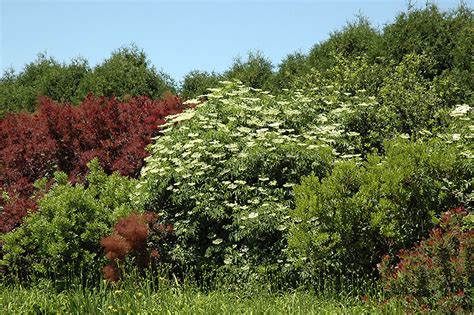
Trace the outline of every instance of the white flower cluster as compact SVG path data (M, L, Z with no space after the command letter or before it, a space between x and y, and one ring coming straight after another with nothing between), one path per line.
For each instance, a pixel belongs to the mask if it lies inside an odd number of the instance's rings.
M167 118L167 123L162 126L161 133L150 147L151 154L146 160L146 165L143 169L136 196L136 204L157 207L174 221L176 234L185 238L196 233L189 224L197 218L215 220L231 219L228 238L216 232L210 242L211 246L227 246L231 242L253 237L256 230L272 233L286 231L291 224L288 214L293 205L293 186L298 183L301 176L308 175L324 165L330 165L337 155L342 159L358 159L359 155L348 151L336 152L333 147L334 143L343 136L353 139L360 135L355 132L344 134L343 128L337 120L357 106L367 107L375 101L355 97L350 105L339 100L335 89L326 89L327 96L308 97L303 89L275 97L267 92L249 88L235 82L224 82L222 87L211 89L206 102L195 108Z

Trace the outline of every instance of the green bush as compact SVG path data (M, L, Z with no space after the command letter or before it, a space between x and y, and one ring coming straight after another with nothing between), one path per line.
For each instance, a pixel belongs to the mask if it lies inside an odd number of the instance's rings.
M381 36L377 30L371 26L369 21L364 16L359 16L356 21L348 23L342 30L331 33L329 39L315 45L310 51L308 55L308 61L311 66L319 70L326 70L331 68L335 63L334 55L339 54L345 58L350 59L366 55L370 56L370 61L380 55L379 50Z
M436 76L450 76L452 82L458 86L459 92L464 98L464 102L469 99L472 103L474 83L472 78L473 68L472 57L474 50L472 43L474 39L474 16L472 8L461 2L457 9L450 11L442 12L436 5L430 4L420 9L411 8L406 12L399 14L393 23L387 25L383 30L381 55L396 62L400 62L408 55L413 54L430 56L431 60L429 64L430 72L429 81L434 80Z
M464 186L472 179L472 162L463 158L456 146L449 145L439 140L433 140L426 143L415 143L402 140L396 140L386 143L386 157L371 155L366 162L360 163L349 161L337 163L331 174L322 180L313 176L303 178L300 185L295 187L295 199L296 207L291 214L296 223L289 234L289 245L291 256L306 276L313 277L322 272L340 272L367 274L373 273L376 264L386 252L393 253L412 244L427 235L439 216L439 209L445 209L467 201L469 188Z
M424 54L428 55L434 59L433 66L440 74L444 69L472 70L472 66L471 57L473 53L472 40L474 35L472 31L474 22L472 9L462 3L457 9L450 12L442 12L435 4L430 4L423 8L411 8L406 12L400 13L396 18L394 23L389 24L383 29L382 44L382 52L389 58L399 62L408 54Z
M274 75L272 85L271 85L273 93L279 93L282 89L286 88L287 89L292 87L294 83L298 78L307 74L310 70L310 66L305 55L299 52L298 52L287 55L281 62L278 66L278 69Z
M0 79L0 118L8 112L28 111L35 112L38 96L45 96L62 103L69 102L77 105L90 93L100 96L115 96L121 98L128 96L147 96L155 99L162 98L166 92L176 92L175 82L166 74L153 68L143 51L133 45L129 47L123 47L113 52L111 57L91 70L87 61L81 58L74 59L68 64L57 62L54 58L49 58L44 54L39 54L37 60L26 65L23 71L17 74L12 70L6 71Z
M254 52L249 52L246 60L243 60L239 57L235 59L229 70L224 73L224 77L232 80L236 79L242 81L247 86L254 88L265 89L269 89L271 85L273 76L273 66L270 60L264 56L261 52L258 51Z
M199 96L203 95L207 93L209 88L217 86L222 76L213 72L211 73L194 70L187 74L184 79L183 83L181 87L181 96L185 98L195 98Z
M9 274L15 274L21 276L31 275L46 276L56 278L79 274L83 271L93 276L100 274L103 257L99 241L103 237L111 233L113 224L121 217L131 212L131 207L129 196L134 185L134 181L116 174L107 176L100 167L98 160L94 159L89 165L91 171L87 176L87 187L78 184L74 186L68 183L66 174L59 172L55 174L55 183L49 192L39 203L39 210L29 215L21 226L13 231L2 236L4 258L1 261L1 266L6 269Z
M36 104L38 96L46 95L57 101L64 102L78 102L81 98L77 89L80 82L89 74L90 69L87 63L84 59L74 59L68 64L61 64L52 58L47 58L46 54L39 54L37 60L26 65L25 69L20 74L15 74L13 71L5 72L0 81L0 117L9 112L28 111L33 112L36 108Z
M366 56L348 59L340 55L334 55L335 64L331 69L319 71L314 69L304 76L296 80L294 87L302 89L304 94L311 98L320 98L323 94L326 104L325 113L330 124L338 125L339 135L335 140L339 146L355 146L355 153L367 154L374 150L383 151L383 141L392 138L398 134L403 134L415 139L445 132L453 122L449 114L461 102L467 101L466 96L458 83L454 74L446 72L441 76L435 77L434 81L428 78L436 71L430 66L434 61L429 56L412 54L407 56L398 64L391 62L370 63ZM339 94L336 99L349 99L352 101L342 106L335 99L335 94ZM328 96L328 90L332 91Z
M401 133L414 134L423 129L432 130L437 127L442 127L441 122L442 115L445 114L442 100L433 88L433 84L430 80L425 78L433 70L430 66L433 60L423 55L408 55L403 58L400 64L393 68L392 76L387 76L384 81L380 93L381 103L386 106L391 116L393 116L391 124L394 129ZM456 104L448 104L452 106Z
M136 197L141 208L159 213L162 219L174 225L177 241L172 255L185 267L194 267L200 270L212 270L221 266L234 267L241 273L258 266L276 265L286 245L284 235L288 226L288 211L293 205L292 185L298 182L301 176L313 172L318 176L323 176L329 170L333 156L332 150L311 129L319 116L308 114L319 109L300 93L276 98L266 92L259 91L229 82L222 88L214 89L207 102L170 120L167 128L151 147L151 154L142 170L142 177ZM303 103L307 105L304 115L301 110Z
M143 51L133 45L129 47L123 47L113 52L112 56L99 65L82 81L78 88L84 97L91 92L97 96L112 96L123 97L127 95L132 96L147 96L154 99L161 98L165 92L176 93L175 83L168 75L162 72L158 72L150 63L146 55Z

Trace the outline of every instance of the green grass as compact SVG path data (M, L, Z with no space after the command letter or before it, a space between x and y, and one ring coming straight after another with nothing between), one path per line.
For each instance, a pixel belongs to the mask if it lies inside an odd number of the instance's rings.
M310 290L289 290L281 292L273 292L263 287L252 286L247 290L242 289L230 290L223 287L211 290L201 290L191 285L181 285L170 282L155 286L149 280L136 283L124 283L120 285L111 285L104 282L97 286L86 286L71 284L61 288L51 282L45 281L26 287L19 284L0 284L0 314L95 314L100 313L139 314L404 314L404 309L401 305L394 303L381 303L381 296L370 298L365 302L356 294L348 294L329 292L321 292L317 293Z

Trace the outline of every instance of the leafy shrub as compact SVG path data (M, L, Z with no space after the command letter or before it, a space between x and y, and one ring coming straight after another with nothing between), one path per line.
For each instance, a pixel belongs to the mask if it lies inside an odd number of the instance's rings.
M230 68L224 73L224 77L230 79L237 79L247 86L254 88L267 89L269 88L273 77L273 66L270 60L267 58L259 51L253 52L249 52L246 60L242 60L240 57L236 58Z
M411 8L406 12L402 12L396 17L395 22L385 26L383 34L383 48L382 52L390 58L400 62L407 54L426 54L433 58L434 62L432 66L436 67L439 73L446 69L461 69L465 70L472 69L469 60L473 53L472 46L468 41L472 42L472 29L474 21L472 9L462 3L457 9L450 12L441 12L437 6L433 4L429 4L424 8L417 9Z
M435 134L445 133L453 122L449 113L459 104L455 101L466 101L465 97L458 93L460 88L448 73L445 77L438 77L433 81L427 78L429 72L435 71L430 66L432 59L423 55L408 55L398 64L384 62L376 64L371 64L365 55L359 58L348 59L338 55L334 56L336 64L330 69L322 71L311 70L307 75L295 81L295 87L302 89L304 94L312 98L319 98L324 95L326 106L324 115L328 120L327 124L333 125L338 132L337 137L330 137L339 146L349 146L354 147L354 153L360 153L365 156L373 150L377 150L382 153L384 140L394 138L398 133L415 139L429 137ZM336 93L342 94L338 99L351 99L352 101L342 106L336 102L334 97ZM334 91L328 96L328 90Z
M397 255L399 262L394 267L392 263L395 258L388 255L384 256L379 268L386 293L390 296L405 299L412 308L430 309L447 313L454 313L469 312L473 306L472 300L474 277L474 231L472 227L465 229L463 222L468 213L462 206L446 212L442 216L439 226L431 231L428 238L409 250L403 250Z
M36 60L26 65L24 70L17 74L12 70L4 73L0 81L0 118L9 112L27 111L32 112L36 109L37 99L40 96L46 95L55 100L61 102L72 102L77 103L83 97L78 90L79 83L86 78L90 71L87 61L79 58L71 60L70 64L61 64L52 58L48 58L45 54L39 54Z
M156 99L160 98L167 92L176 93L175 83L168 75L162 72L158 72L150 63L145 53L134 45L127 47L123 47L113 52L110 58L106 59L103 63L99 65L85 78L80 83L78 87L84 97L91 93L98 96L105 96L110 97L115 96L120 98L127 95L134 96L145 96Z
M106 279L116 283L121 277L120 271L125 267L124 264L127 255L133 255L134 261L139 268L143 268L149 265L151 261L155 262L160 261L165 261L167 253L164 244L170 243L170 238L173 228L171 224L164 225L158 222L158 216L154 213L149 212L144 214L131 213L129 216L120 219L115 226L113 235L101 239L101 244L105 249L107 259L111 261L108 265L103 268L103 272Z
M369 55L371 59L379 55L379 49L381 37L378 31L370 25L370 22L364 16L359 16L356 21L349 23L341 30L331 33L329 39L315 45L308 54L308 61L312 68L320 70L325 70L331 68L334 64L333 56L338 53L345 58L350 59L359 57L365 55Z
M150 146L151 154L142 170L142 177L136 197L137 206L159 212L161 217L175 227L177 243L171 254L185 267L195 266L199 270L212 270L219 267L236 268L241 273L258 266L277 265L286 246L284 235L288 226L288 211L293 205L292 185L298 182L301 176L313 172L317 176L323 176L330 169L333 156L332 149L320 139L314 130L320 105L298 93L276 99L267 93L229 82L224 82L224 87L212 90L208 101L195 109L173 117L164 127L163 134ZM300 109L305 107L305 115Z
M416 135L418 131L423 129L437 132L436 128L442 127L445 106L453 106L456 104L445 104L434 88L433 90L433 82L425 77L430 75L426 73L433 72L430 66L433 60L423 55L408 55L403 58L401 63L394 68L392 75L385 78L382 86L380 92L381 103L387 108L387 112L394 118L390 118L392 126L397 132Z
M168 115L178 113L185 107L179 98L172 96L162 101L154 101L144 97L130 99L128 102L121 102L114 98L109 99L90 96L79 106L75 107L55 103L43 97L38 113L32 114L21 113L8 115L0 121L0 166L2 170L0 177L0 188L10 196L9 202L3 198L4 211L0 215L0 231L5 232L18 225L28 209L35 210L34 201L30 198L33 194L33 182L43 177L51 177L56 170L66 172L72 181L82 181L87 170L86 165L92 158L98 157L107 174L118 171L123 175L136 177L147 154L144 147L150 143L150 137L156 135L158 125L164 122L163 118Z
M180 95L184 98L195 98L202 95L206 94L208 91L208 89L217 86L222 76L213 72L211 73L196 70L192 71L185 76L181 89L181 93Z
M39 203L38 211L27 216L23 225L9 233L2 235L3 251L4 256L0 264L10 273L22 276L34 274L41 276L53 276L59 278L79 273L86 270L92 275L97 275L102 264L101 252L99 242L102 237L110 233L112 225L121 217L129 213L131 208L129 197L131 191L135 185L134 181L115 173L109 176L101 169L98 160L94 159L89 165L91 171L87 176L87 187L80 184L72 185L68 183L66 174L59 172L55 174L55 183L45 197Z
M296 80L295 86L298 88L310 89L325 86L333 86L342 93L348 93L355 94L359 91L363 91L368 94L373 96L377 96L385 78L391 70L390 65L382 59L377 62L370 61L367 55L361 55L350 58L346 57L339 53L335 52L330 55L333 60L331 68L319 70L318 68L312 68L303 77Z
M278 69L274 75L272 85L272 92L277 93L281 90L285 88L290 88L294 85L294 81L298 78L307 74L310 70L310 66L305 55L299 52L298 52L287 55L278 66Z
M128 95L133 97L140 96L147 96L154 99L162 98L167 92L175 93L176 89L174 81L167 74L152 67L145 53L132 44L130 47L123 47L113 52L111 57L91 70L86 60L80 58L72 59L69 64L61 63L52 58L48 58L45 54L39 54L37 60L28 64L21 72L16 73L12 70L5 72L0 80L0 118L9 112L27 111L32 112L36 110L39 96L45 96L57 102L79 105L90 92L97 96L117 97L122 99Z
M303 178L300 185L295 187L295 199L296 207L291 216L296 222L289 235L289 249L296 266L301 267L304 274L309 277L316 277L322 272L338 272L342 270L348 273L370 274L374 272L375 265L386 252L393 253L409 246L426 235L440 214L438 209L446 208L467 201L470 181L472 177L472 163L461 155L456 148L436 139L426 143L413 143L401 140L386 143L386 156L369 155L368 161L361 163L350 161L337 163L330 175L321 180L313 176Z
M334 273L344 269L361 271L359 265L370 265L373 259L375 244L373 244L373 236L370 230L364 228L366 216L354 197L354 192L358 190L362 183L363 172L357 164L351 161L345 161L335 165L331 175L321 180L313 176L303 178L300 186L295 186L295 196L296 208L291 214L296 223L290 232L288 241L291 255L295 260L295 265L302 268L302 277L307 278L317 276L321 273Z

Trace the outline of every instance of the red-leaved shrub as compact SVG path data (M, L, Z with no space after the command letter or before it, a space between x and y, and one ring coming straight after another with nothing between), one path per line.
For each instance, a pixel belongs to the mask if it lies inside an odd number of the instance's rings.
M404 299L412 307L418 308L418 310L434 310L449 313L469 312L473 308L474 262L474 230L470 227L463 227L463 219L468 213L462 206L444 213L439 226L431 231L429 238L423 241L412 249L401 251L397 257L385 256L379 266L381 276L385 291L390 297Z
M127 102L122 102L115 98L95 97L90 95L77 107L66 104L58 104L46 98L39 98L39 109L33 114L26 113L10 114L0 121L0 189L7 194L0 195L0 232L8 232L19 224L28 211L35 211L37 202L32 197L34 189L33 184L37 179L50 176L56 171L66 172L72 182L82 182L87 171L87 164L93 157L98 157L102 166L107 173L118 171L123 175L137 177L143 164L143 159L147 154L145 148L151 141L151 137L156 135L159 125L164 123L164 117L182 112L185 107L178 96L169 95L163 100L152 100L146 97L127 98Z
M152 260L155 261L161 260L165 255L164 248L158 243L167 242L174 230L170 224L166 225L158 223L158 216L154 213L148 212L144 214L131 213L128 217L120 219L114 227L114 231L112 235L101 239L101 244L105 250L107 259L112 261L103 268L104 277L110 281L116 282L121 278L119 265L125 262L127 255L134 257L136 265L141 268L146 267Z

